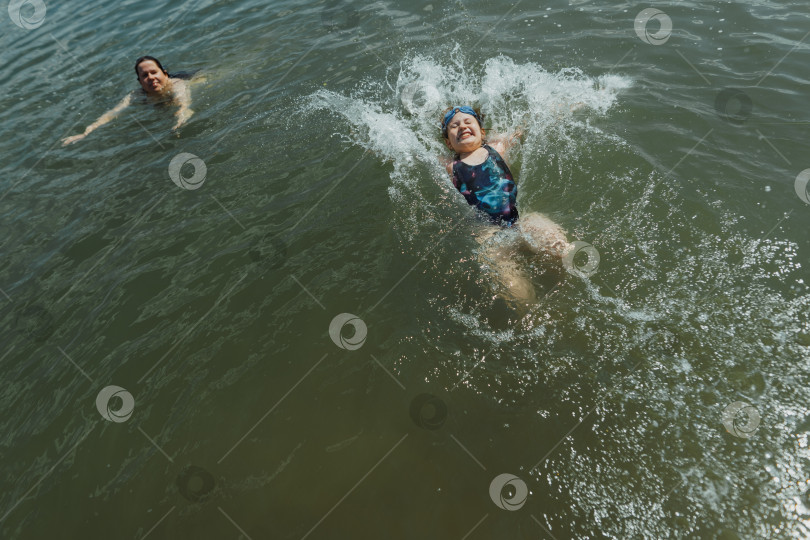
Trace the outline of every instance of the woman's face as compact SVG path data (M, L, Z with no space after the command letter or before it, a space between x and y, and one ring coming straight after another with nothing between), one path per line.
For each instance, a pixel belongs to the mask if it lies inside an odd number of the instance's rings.
M169 78L167 74L159 68L157 64L151 60L145 60L138 65L138 79L144 91L151 94L160 93L166 89L169 83Z
M447 136L446 143L451 149L460 154L474 151L483 144L484 131L480 127L477 119L472 115L461 112L457 112L447 124Z

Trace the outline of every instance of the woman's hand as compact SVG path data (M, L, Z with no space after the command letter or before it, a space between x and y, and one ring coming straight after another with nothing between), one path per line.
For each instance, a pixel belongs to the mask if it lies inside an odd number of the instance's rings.
M187 108L182 108L176 113L177 121L172 130L175 131L181 127L194 113L193 109Z
M116 107L105 113L98 119L86 128L82 134L67 137L62 140L62 145L65 146L80 140L84 138L97 128L102 126L114 119L119 113L131 103L132 93L130 93L117 104Z
M82 134L67 137L63 139L62 140L62 146L65 146L73 143L83 139L87 136L84 133Z

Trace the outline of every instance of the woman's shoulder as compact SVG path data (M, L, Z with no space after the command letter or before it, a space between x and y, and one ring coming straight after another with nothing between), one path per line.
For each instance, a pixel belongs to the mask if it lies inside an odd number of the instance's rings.
M177 98L185 96L188 92L190 87L189 85L190 81L181 79L171 78L171 93L172 97Z

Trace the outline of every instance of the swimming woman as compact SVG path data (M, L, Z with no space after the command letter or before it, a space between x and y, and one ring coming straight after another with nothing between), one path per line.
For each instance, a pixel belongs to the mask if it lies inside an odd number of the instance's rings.
M520 218L517 207L517 186L505 159L509 150L522 136L521 130L509 136L496 138L488 142L483 127L483 114L468 106L453 106L442 113L441 127L445 145L455 153L454 159L445 161L445 165L455 187L464 197L466 201L477 209L488 225L475 238L485 247L484 260L492 265L507 291L511 301L521 304L529 304L537 301L534 287L515 261L512 245L498 234L506 228L516 229L519 246L535 254L550 255L561 259L571 247L563 230L555 222L535 211Z
M150 56L144 56L137 59L135 65L135 71L143 93L152 98L167 99L179 108L175 114L177 118L176 122L172 129L177 130L192 116L190 91L188 83L179 77L171 76L163 67L158 59ZM70 144L84 138L97 128L108 123L116 117L120 112L131 104L134 93L130 93L112 109L104 114L85 129L82 134L67 137L61 141L63 145Z

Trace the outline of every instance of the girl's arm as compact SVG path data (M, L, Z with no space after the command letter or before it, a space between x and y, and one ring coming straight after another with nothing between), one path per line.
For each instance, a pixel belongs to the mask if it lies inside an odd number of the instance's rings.
M82 134L67 137L62 140L62 145L64 146L80 140L84 138L97 128L108 123L112 120L125 108L131 104L132 94L129 94L112 109L105 113L94 122L86 128Z
M520 143L524 133L524 126L519 126L512 134L497 136L487 143L500 154L507 161L509 150L514 146Z
M452 165L453 165L453 161L452 159L445 156L441 156L440 155L439 160L442 166L447 170L448 174L452 176L453 172Z
M189 86L185 81L179 80L173 83L175 87L175 98L180 107L176 113L177 121L172 129L177 130L193 115L194 111L190 108L191 104L191 98Z

